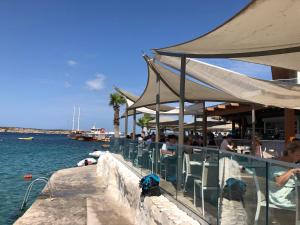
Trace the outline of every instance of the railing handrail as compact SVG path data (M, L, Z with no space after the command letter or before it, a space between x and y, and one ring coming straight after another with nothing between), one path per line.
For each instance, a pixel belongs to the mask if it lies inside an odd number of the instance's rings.
M41 181L45 182L47 187L48 187L50 194L50 198L54 197L53 196L52 191L52 187L50 182L48 178L44 177L40 177L38 178L37 178L30 183L24 196L24 198L20 209L23 210L23 209L26 205L31 191L33 186L37 181Z
M183 145L176 144L176 146L180 147L193 148L202 149L212 151L219 153L229 154L235 156L242 157L258 161L271 164L275 164L281 166L292 168L295 168L300 167L300 164L292 163L281 161L275 159L271 159L261 158L251 155L241 154L229 151L223 150L218 149L220 148L213 148L197 146ZM124 138L119 138L122 139L123 139L129 142L134 142L138 143L142 142L146 143L146 141L141 141ZM164 142L152 142L152 144L158 143L159 144L164 144Z

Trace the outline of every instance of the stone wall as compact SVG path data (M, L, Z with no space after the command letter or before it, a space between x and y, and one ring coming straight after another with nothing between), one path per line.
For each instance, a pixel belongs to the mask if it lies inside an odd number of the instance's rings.
M139 177L134 174L129 168L117 159L111 153L107 153L98 160L97 170L97 174L107 180L108 190L111 196L117 201L125 207L130 207L134 212L136 225L152 225L156 224L167 225L199 225L201 224L189 216L183 211L179 209L176 205L163 196L155 197L146 197L142 203L140 197L141 191L138 186L139 181Z

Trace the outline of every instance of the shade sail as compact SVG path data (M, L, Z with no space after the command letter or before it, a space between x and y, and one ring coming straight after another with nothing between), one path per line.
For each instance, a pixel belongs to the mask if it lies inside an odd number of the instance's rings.
M160 120L160 126L168 127L172 128L170 127L178 127L178 120L174 119L175 118L165 117L161 117ZM155 127L156 121L154 120L156 119L152 120L149 122L149 126L151 127Z
M178 127L178 120L170 117L161 117L160 121L160 125L162 126L171 127L175 128ZM230 130L231 128L231 124L229 124L223 121L215 120L214 120L209 117L208 119L207 117L207 127L212 127L217 126L226 125L230 126ZM193 122L188 122L190 123L185 123L184 128L189 129L193 129L195 125L195 123ZM196 128L198 129L203 127L203 123L202 120L197 119L196 124ZM149 124L151 127L155 126L155 120L151 120L149 123Z
M198 104L193 104L186 107L185 108L185 115L202 115L203 113L203 104L201 103L196 103ZM154 110L152 110L146 107L136 108L136 113L139 114L143 113L145 114L156 115L156 111ZM178 108L174 108L174 109L167 111L160 111L159 114L162 115L179 115L179 110ZM135 103L128 99L126 99L127 103L129 107L133 105ZM132 110L128 110L128 116L130 116L134 114L134 110L130 109ZM125 112L122 116L122 118L126 116Z
M198 80L227 93L245 100L264 105L285 108L289 108L300 109L300 86L296 84L289 84L277 81L277 82L255 79L242 74L209 64L192 59L187 59L186 69L186 73ZM181 61L180 58L159 55L155 58L161 62L175 69L180 70Z
M157 88L156 77L159 76L160 82L160 102L163 103L174 102L179 101L180 90L179 86L180 80L180 76L150 59L147 60L148 70L148 80L146 88L141 96L130 108L137 108L151 105L156 104L156 90ZM185 100L191 102L201 101L206 100L204 101L237 102L243 102L245 101L239 98L223 92L197 83L190 80L185 80Z
M139 96L134 95L131 93L125 90L115 87L115 90L119 93L126 98L127 102L128 105L128 101L129 99L131 103L130 106L139 99ZM174 107L166 105L161 105L160 108L161 111L169 111L174 109ZM148 108L147 110L152 110L152 111L155 110L155 106L151 105L153 106L149 106L146 108ZM141 112L143 113L147 113L148 112ZM143 109L143 111L144 111L147 109ZM133 115L133 110L132 113Z
M257 0L251 2L249 5L222 25L208 33L193 40L166 48L156 49L160 54L179 55L185 54L188 57L228 58L291 69L300 71L300 31L299 27L300 1L296 0Z

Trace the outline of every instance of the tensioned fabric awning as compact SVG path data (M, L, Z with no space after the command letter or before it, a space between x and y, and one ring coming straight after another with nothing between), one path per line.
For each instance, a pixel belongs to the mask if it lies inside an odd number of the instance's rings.
M148 67L148 80L147 85L142 95L130 108L136 108L143 107L156 104L156 97L155 93L157 88L156 77L158 75L160 79L160 102L162 103L175 102L179 101L180 90L179 86L180 80L180 76L166 68L156 63L151 59L146 59ZM189 102L206 101L234 102L244 102L246 101L239 98L223 92L224 91L217 90L201 84L199 84L190 80L185 80L185 100Z
M160 54L175 55L184 55L195 58L230 58L250 62L296 70L300 71L300 31L299 27L300 1L296 0L255 0L225 23L204 35L187 42L164 48L156 49Z
M201 103L197 103L185 107L185 115L202 115L203 113L203 104ZM157 112L146 107L140 107L142 108L137 108L136 111L137 114L146 113L146 114L155 115L156 113ZM162 115L179 115L179 110L178 108L174 108L174 109L167 111L160 111L159 114ZM127 103L129 107L134 104L134 102L128 99L126 99ZM131 110L128 110L128 116L130 116L134 114L134 112L131 108ZM126 114L125 113L120 117L123 118L124 118Z
M115 87L115 89L117 92L125 97L127 101L127 105L128 104L128 100L130 100L131 104L127 106L129 107L140 98L140 97L133 94L125 90ZM161 105L160 107L160 111L169 111L175 109L174 107L166 105ZM148 107L144 109L140 109L139 111L141 112L142 111L140 110L146 111L151 110L151 111L155 110L155 106L151 105L153 106L148 106ZM133 109L131 114L130 112L130 115L133 115ZM146 112L142 112L143 113L148 113ZM129 115L129 112L128 113Z
M178 120L173 118L167 117L161 117L160 124L162 126L177 128L178 126ZM214 120L209 117L208 119L207 117L207 127L212 127L216 126L225 125L229 124L231 130L231 122L230 124L223 121ZM202 120L197 120L195 125L195 123L193 122L185 123L184 128L189 129L193 129L196 124L196 126L197 130L198 129L203 127L203 123ZM155 119L149 122L150 127L154 127L155 125Z
M185 115L202 115L203 113L203 104L201 103L197 103L185 107L184 111ZM116 91L123 95L126 100L126 103L128 107L132 106L135 102L131 99L136 99L140 98L136 96L129 92L116 87L115 88ZM167 111L160 110L159 114L162 115L178 115L179 113L179 109L171 106L165 105L160 105L165 109L171 109ZM152 115L156 115L156 111L151 109L150 107L154 108L153 106L149 106L149 107L145 107L137 108L136 110L136 114L140 114L145 113ZM128 109L128 116L132 116L134 114L134 110L130 109L129 111ZM125 111L121 117L123 119L126 115Z
M187 59L186 69L186 73L195 79L196 79L224 92L242 99L256 103L269 106L274 106L284 108L289 108L300 109L300 86L296 84L290 84L277 81L275 82L265 80L255 79L239 73L203 62L192 59ZM174 57L157 55L156 59L162 63L180 71L181 63L180 58Z

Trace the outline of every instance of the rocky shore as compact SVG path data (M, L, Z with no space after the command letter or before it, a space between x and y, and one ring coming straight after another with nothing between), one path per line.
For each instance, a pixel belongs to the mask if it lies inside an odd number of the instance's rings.
M61 134L66 135L70 133L70 130L66 130L52 129L51 130L45 129L25 128L15 127L0 127L0 133L6 132L11 133L16 133L33 134Z

